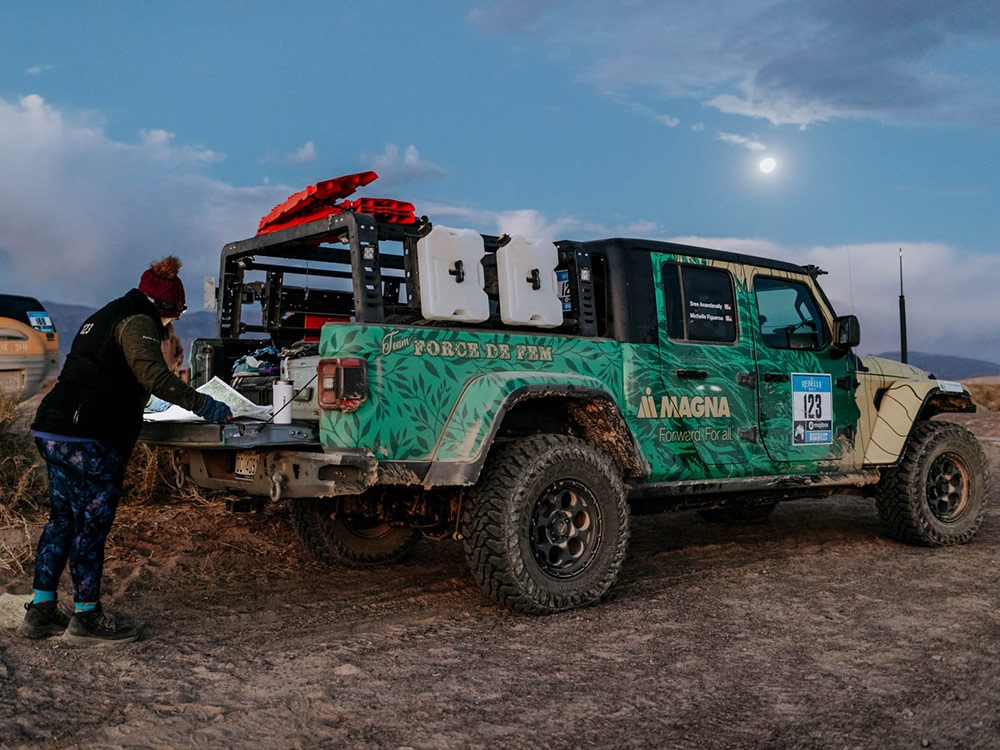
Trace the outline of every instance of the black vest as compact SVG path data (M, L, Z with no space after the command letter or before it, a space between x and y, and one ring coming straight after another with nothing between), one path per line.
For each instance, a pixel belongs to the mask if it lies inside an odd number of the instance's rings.
M134 288L124 296L109 303L87 319L74 339L57 383L41 402L31 429L67 436L89 438L112 444L127 455L131 453L142 425L143 409L150 395L134 375L114 334L116 326L125 318L142 313L154 320L162 338L164 329L155 308L145 295Z

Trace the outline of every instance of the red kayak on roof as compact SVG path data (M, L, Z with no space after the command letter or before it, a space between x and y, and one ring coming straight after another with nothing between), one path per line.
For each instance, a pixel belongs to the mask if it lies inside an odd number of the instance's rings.
M291 196L282 203L276 206L260 220L257 235L264 234L304 223L346 211L369 213L384 221L407 224L416 222L414 207L411 203L390 199L362 198L355 201L342 200L360 188L373 182L379 176L373 170L318 182Z

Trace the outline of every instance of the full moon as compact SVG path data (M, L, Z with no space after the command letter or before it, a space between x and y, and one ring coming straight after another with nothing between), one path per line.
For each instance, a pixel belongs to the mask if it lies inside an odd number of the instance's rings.
M759 166L760 171L765 174L770 174L777 168L777 161L772 157L765 157L760 161Z

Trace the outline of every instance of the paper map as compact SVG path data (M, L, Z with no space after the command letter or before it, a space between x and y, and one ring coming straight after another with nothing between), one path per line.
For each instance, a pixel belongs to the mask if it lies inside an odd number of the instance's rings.
M268 421L271 417L271 407L256 405L217 377L213 377L210 381L197 388L196 390L228 405L232 411L234 418L247 418ZM200 416L177 405L172 405L161 411L145 411L144 416L145 421L163 421L184 422L205 421ZM162 405L162 400L154 399L152 408L157 408L157 401Z

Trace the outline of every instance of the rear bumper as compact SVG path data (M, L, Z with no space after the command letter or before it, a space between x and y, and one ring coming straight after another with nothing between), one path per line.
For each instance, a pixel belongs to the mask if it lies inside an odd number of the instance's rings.
M286 426L247 420L221 425L200 422L145 422L139 439L150 446L169 448L176 451L174 458L175 478L179 483L189 481L201 488L233 491L275 499L332 496L357 494L374 485L379 480L379 465L371 451L360 449L342 449L324 452L320 445L317 424L310 422L294 422Z
M175 463L178 481L190 481L202 488L234 491L257 496L267 496L274 500L310 497L327 497L358 494L374 485L378 478L378 463L372 454L364 451L315 452L272 450L205 449L187 448L178 451ZM245 459L249 453L253 469L252 475L237 475L237 454ZM240 463L245 470L248 463L244 460Z

